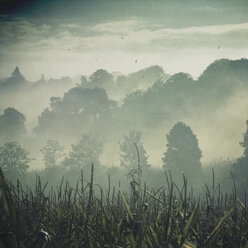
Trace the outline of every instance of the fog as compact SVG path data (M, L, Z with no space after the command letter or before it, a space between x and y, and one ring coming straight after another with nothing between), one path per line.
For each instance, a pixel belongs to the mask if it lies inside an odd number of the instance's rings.
M99 0L87 1L35 1L5 1L0 16L0 166L9 172L4 159L5 152L19 150L17 144L27 151L23 153L30 158L24 174L40 172L46 180L51 181L53 176L58 180L65 174L74 180L81 169L87 174L92 163L96 166L99 180L103 180L102 174L112 175L117 184L119 176L127 183L123 176L139 165L143 166L145 178L154 186L154 178L164 170L170 170L178 177L184 173L192 180L192 174L197 173L199 186L202 178L208 178L211 166L218 171L218 180L226 184L229 170L239 179L241 169L246 158L246 145L248 102L247 98L248 90L248 19L247 15L248 5L246 1L155 1L146 0L126 1Z
M70 145L77 142L80 135L96 133L105 138L105 144L100 159L104 166L119 165L119 145L122 141L124 136L131 130L142 131L142 141L149 156L149 164L161 168L162 164L162 157L167 145L166 135L176 122L183 122L190 126L198 138L199 146L203 154L202 160L203 165L218 159L235 159L242 155L242 148L239 144L245 131L245 122L247 118L247 103L246 96L247 92L246 79L244 75L240 75L240 69L246 76L247 60L243 59L234 61L228 60L219 60L214 63L217 67L216 71L211 71L211 65L201 74L211 78L211 82L201 82L202 75L198 80L188 79L188 74L175 74L171 76L158 66L154 66L126 75L116 72L112 74L104 70L98 70L90 76L84 75L82 79L78 78L74 81L68 77L57 79L47 79L43 77L37 82L28 82L20 72L6 79L2 79L1 87L1 111L12 106L26 117L25 125L26 133L22 138L23 144L31 148L30 152L32 157L37 156L44 142L49 139L57 139L70 150ZM43 167L43 162L36 159L33 163L36 168ZM229 67L225 73L221 72L223 63L229 63ZM236 73L235 63L240 63L242 69L238 68ZM228 73L232 74L233 79L230 80ZM204 92L210 85L209 92ZM54 102L50 101L51 97L55 98ZM85 95L86 99L79 99ZM34 142L36 146L28 144ZM219 83L220 78L224 83ZM8 133L8 127L4 132ZM111 111L105 113L100 111ZM51 114L46 116L46 112Z

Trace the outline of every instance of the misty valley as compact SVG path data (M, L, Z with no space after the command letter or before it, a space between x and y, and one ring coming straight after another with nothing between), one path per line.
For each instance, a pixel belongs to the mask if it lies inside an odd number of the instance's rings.
M248 59L229 60L224 58L213 61L196 79L187 73L181 72L170 74L160 66L155 65L127 74L99 69L90 75L49 79L43 74L38 81L28 82L17 65L9 77L0 79L0 247L174 247L248 247L248 209L247 204L248 176Z

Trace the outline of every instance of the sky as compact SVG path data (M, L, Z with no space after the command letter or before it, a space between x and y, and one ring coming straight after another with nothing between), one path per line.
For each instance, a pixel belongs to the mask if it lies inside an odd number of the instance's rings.
M125 74L154 65L161 65L165 72L171 74L178 72L189 72L194 78L198 77L209 64L215 60L221 58L237 59L248 56L248 1L242 0L155 0L75 0L68 1L62 0L31 0L27 1L21 0L0 0L1 4L0 15L0 78L8 77L17 65L28 80L33 81L38 80L43 73L46 78L59 78L65 76L88 75L101 68L111 72L118 71Z

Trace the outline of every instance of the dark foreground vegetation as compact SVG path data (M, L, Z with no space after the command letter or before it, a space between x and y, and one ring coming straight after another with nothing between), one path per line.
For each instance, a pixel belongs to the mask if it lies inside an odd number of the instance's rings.
M206 247L248 247L248 209L245 195L242 202L238 199L234 183L232 193L221 193L220 187L215 185L214 175L212 186L205 186L205 194L196 194L187 186L187 179L183 177L183 186L179 188L172 180L170 173L165 173L165 186L155 191L148 188L145 183L140 184L139 169L131 173L130 192L123 192L121 188L111 187L109 177L109 187L103 190L94 180L94 169L92 165L90 181L85 180L82 173L76 186L72 188L63 178L59 187L47 190L46 185L42 185L41 181L37 175L35 188L31 189L27 186L22 186L17 179L17 185L7 183L0 168L0 194L1 198L0 213L1 224L0 228L0 247L119 247Z

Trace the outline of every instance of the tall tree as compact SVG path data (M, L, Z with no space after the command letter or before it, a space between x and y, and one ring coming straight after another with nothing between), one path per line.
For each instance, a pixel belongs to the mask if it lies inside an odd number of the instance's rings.
M24 79L24 78L20 72L19 68L17 65L14 70L11 74L13 78Z
M70 152L69 156L68 161L71 165L77 168L82 168L91 166L92 163L96 166L100 166L99 157L103 150L103 140L99 137L95 135L88 135L84 134L81 138L76 145L72 145L72 152Z
M198 145L198 141L196 135L192 131L190 127L181 122L177 122L170 131L170 132L167 136L167 150L164 154L163 161L163 165L164 169L169 169L173 172L182 173L189 177L200 173L201 169L201 164L200 160L202 156L202 153Z
M108 123L112 118L113 112L117 105L116 102L110 100L107 95L104 89L96 88L92 89L88 88L77 87L71 89L65 93L63 99L53 97L51 98L50 107L52 108L46 108L38 118L38 126L33 130L38 134L47 134L51 137L56 138L56 134L60 135L61 134L78 135L78 132L81 132L82 128L87 132L94 132L97 130L103 130L105 126L109 127Z
M144 147L141 140L141 132L131 130L127 136L124 136L124 141L120 145L120 165L124 168L126 168L130 170L133 169L137 169L140 162L140 165L142 169L146 169L150 167L150 165L148 162L148 156Z
M99 69L92 74L89 79L89 83L88 85L93 88L96 87L102 88L106 90L109 88L113 87L113 82L114 78L112 74L111 74L105 70L101 69Z
M243 135L243 140L244 141L240 142L240 145L244 148L243 157L244 157L248 158L248 119L246 122L246 127L247 125L246 131Z
M5 108L3 115L0 116L0 134L1 138L4 142L15 141L21 137L26 134L25 123L24 125L25 120L26 120L24 115L13 108L7 108L6 110Z
M240 197L243 197L244 195L244 191L248 189L248 181L247 177L248 171L248 119L246 122L246 130L244 134L243 135L243 141L239 143L244 149L243 154L240 158L239 157L233 165L233 170L236 181L236 184L238 189L238 193L240 193Z
M9 142L0 147L0 166L3 172L7 174L7 176L15 176L17 177L21 175L26 172L29 167L29 163L31 160L28 156L28 152L17 143L15 142Z
M56 166L62 160L65 155L64 151L64 147L60 145L58 141L54 140L47 140L46 145L41 149L42 155L43 153L43 158L46 167Z

